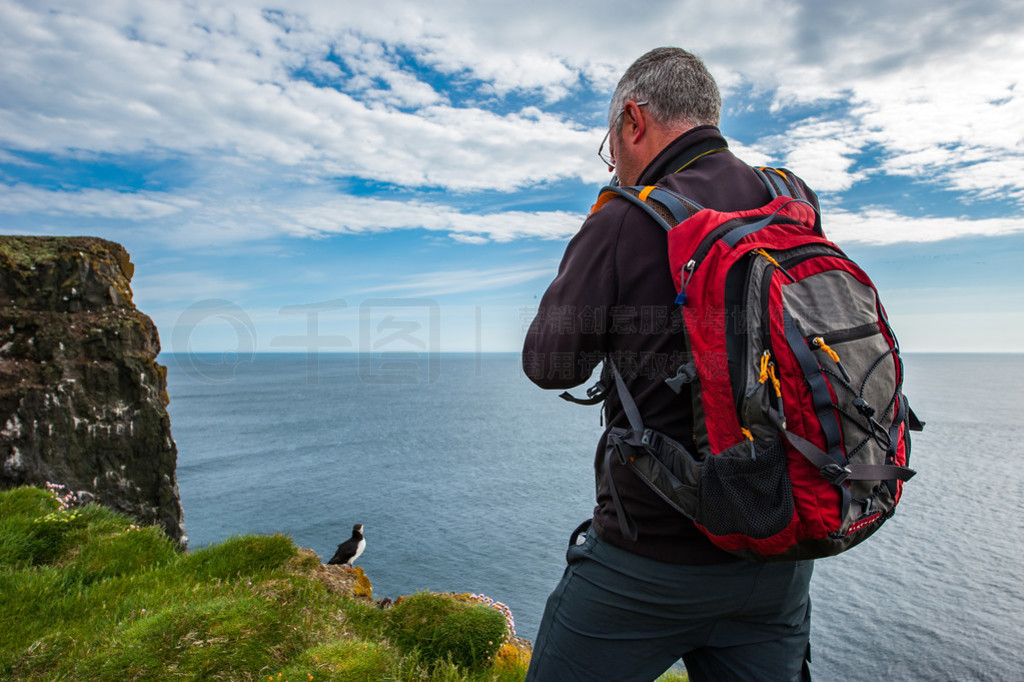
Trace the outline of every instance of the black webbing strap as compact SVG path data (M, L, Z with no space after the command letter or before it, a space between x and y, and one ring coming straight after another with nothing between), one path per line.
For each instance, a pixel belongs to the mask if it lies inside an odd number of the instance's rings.
M623 379L614 362L609 361L615 379L620 401L629 422L631 429L637 438L641 438L644 432L644 428L642 419L639 409L628 390Z
M611 447L606 446L603 467L622 534L632 541L636 541L638 533L635 523L625 510L611 472L612 456L616 452L621 463L627 462L625 448L641 445L643 429L638 408L626 389L623 381L614 363L609 360L623 405L632 428L632 432L616 428L609 431L608 437ZM558 397L577 404L593 405L603 401L610 391L610 387L599 381L587 390L587 398L578 398L565 391ZM639 423L639 429L634 425Z
M612 455L613 451L618 453L620 460L625 461L625 456L621 449L626 442L612 433L609 433L609 440L613 443L613 447L606 447L604 462L604 469L613 503L621 531L624 536L635 542L638 537L638 531L635 523L626 511L618 493L617 487L611 474Z
M648 188L643 186L605 186L600 193L611 192L627 199L641 208L649 215L665 230L669 231L675 226L702 209L700 205L675 193L659 187L654 187L645 195L647 199L655 199L651 203L639 197Z
M898 395L897 412L898 418L893 420L888 433L887 462L894 462L897 455L899 442L899 432L901 425L907 424L909 426L907 415L908 404L906 399L903 395ZM889 491L894 500L898 491L895 480L885 480L884 483Z
M910 406L908 401L907 405L908 413L907 412L910 431L918 432L922 431L927 423L919 418Z
M899 418L894 420L889 431L889 446L887 454L887 460L894 463L899 443L899 430L902 424L906 429L920 431L923 426L911 409L908 400L905 395L900 394L897 412ZM882 479L894 499L897 492L895 479ZM909 446L906 452L906 462L909 466ZM909 443L909 434L905 434L905 442ZM913 476L913 470L907 469ZM906 477L900 480L907 480Z
M895 459L899 441L899 432L900 426L906 423L909 427L907 416L908 406L907 400L903 395L898 395L897 412L898 418L894 419L888 432L889 445L887 454L890 459Z
M600 380L586 390L587 398L578 398L566 391L558 395L560 398L573 403L586 406L595 405L602 402L610 391L610 387L605 386Z
M642 208L649 215L666 231L670 231L674 225L669 223L668 216L663 216L652 206L641 200L637 193L643 188L632 187L606 186L601 190L601 194L608 192L612 192L623 197Z
M783 171L769 167L752 167L752 170L756 173L768 190L772 200L780 196L785 196L803 201L815 209L815 219L814 230L824 238L819 211L803 192L799 190L795 182L791 181Z
M799 202L807 204L813 208L813 206L804 200L795 199L781 206L771 214L753 223L740 227L731 230L722 237L721 241L727 244L730 248L735 247L739 240L764 228L770 225L778 214L787 206L791 203Z
M847 480L896 480L907 481L917 473L913 469L896 465L880 464L853 463L843 466L837 465L833 458L809 441L789 431L782 431L785 437L803 456L816 466L825 478L837 486Z
M608 439L614 446L605 448L604 469L622 534L632 541L637 541L638 531L635 523L626 511L622 503L613 478L611 474L612 452L618 453L620 463L626 466L629 460L625 450L630 447L643 447L644 426L640 412L614 362L609 358L608 362L611 366L620 400L630 426L628 431L616 428L609 431Z
M851 494L849 488L840 484L848 477L847 460L841 449L841 434L840 425L833 411L833 403L829 387L821 368L789 313L783 309L783 320L786 339L804 374L805 380L811 392L813 405L819 422L826 438L827 452L823 452L812 444L786 431L782 431L790 443L816 466L821 474L838 488L842 495L841 518L845 518L851 503ZM800 441L812 446L813 450L802 445ZM816 456L820 452L824 457Z
M833 410L833 403L829 387L821 368L789 313L783 309L783 320L786 339L800 366L812 395L814 409L826 438L828 453L835 463L845 467L847 461L841 450L841 429Z

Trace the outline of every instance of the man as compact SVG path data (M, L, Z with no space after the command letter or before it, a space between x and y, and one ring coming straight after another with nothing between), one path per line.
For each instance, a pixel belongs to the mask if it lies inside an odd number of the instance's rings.
M689 520L669 507L633 473L614 460L600 478L592 526L571 539L566 572L549 599L535 645L528 679L541 682L653 680L682 657L691 680L808 680L811 562L761 564L739 560L714 546ZM567 247L557 275L546 292L526 338L522 363L528 376L542 388L570 388L586 381L598 363L605 361L604 385L614 385L607 368L613 361L639 407L645 426L664 433L694 452L691 398L687 390L677 395L664 382L684 358L681 315L669 269L665 231L639 207L623 199L613 199L589 217ZM620 79L609 109L608 156L601 155L623 185L662 185L706 207L726 211L753 209L769 202L770 194L755 172L731 153L717 127L722 103L715 81L699 58L679 48L658 48L639 58ZM628 426L619 395L613 387L605 402L607 427ZM617 516L609 475L631 524L625 524ZM599 467L604 460L606 430L598 446ZM797 180L806 197L815 196Z

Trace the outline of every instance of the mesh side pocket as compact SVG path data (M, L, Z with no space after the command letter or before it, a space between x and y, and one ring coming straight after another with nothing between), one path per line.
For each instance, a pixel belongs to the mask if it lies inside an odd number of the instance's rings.
M786 467L786 451L780 438L765 446L756 445L756 458L750 458L750 443L742 443L718 455L709 457L704 461L699 493L700 499L696 521L714 535L742 534L757 539L764 539L774 535L786 528L793 516L793 501L790 481Z

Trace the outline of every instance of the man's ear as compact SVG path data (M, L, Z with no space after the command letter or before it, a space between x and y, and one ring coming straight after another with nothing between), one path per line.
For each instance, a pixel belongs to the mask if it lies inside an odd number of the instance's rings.
M622 139L628 139L635 145L643 136L647 128L647 124L641 108L633 100L629 100L625 103L624 110Z

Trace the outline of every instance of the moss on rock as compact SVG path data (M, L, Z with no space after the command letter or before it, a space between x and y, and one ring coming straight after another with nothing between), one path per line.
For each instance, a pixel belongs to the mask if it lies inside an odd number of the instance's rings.
M161 346L154 323L133 306L130 279L135 269L126 250L118 244L93 237L18 237L0 236L0 487L58 482L145 523L157 523L184 548L187 541L176 476L177 453L167 412L166 370L155 362Z

